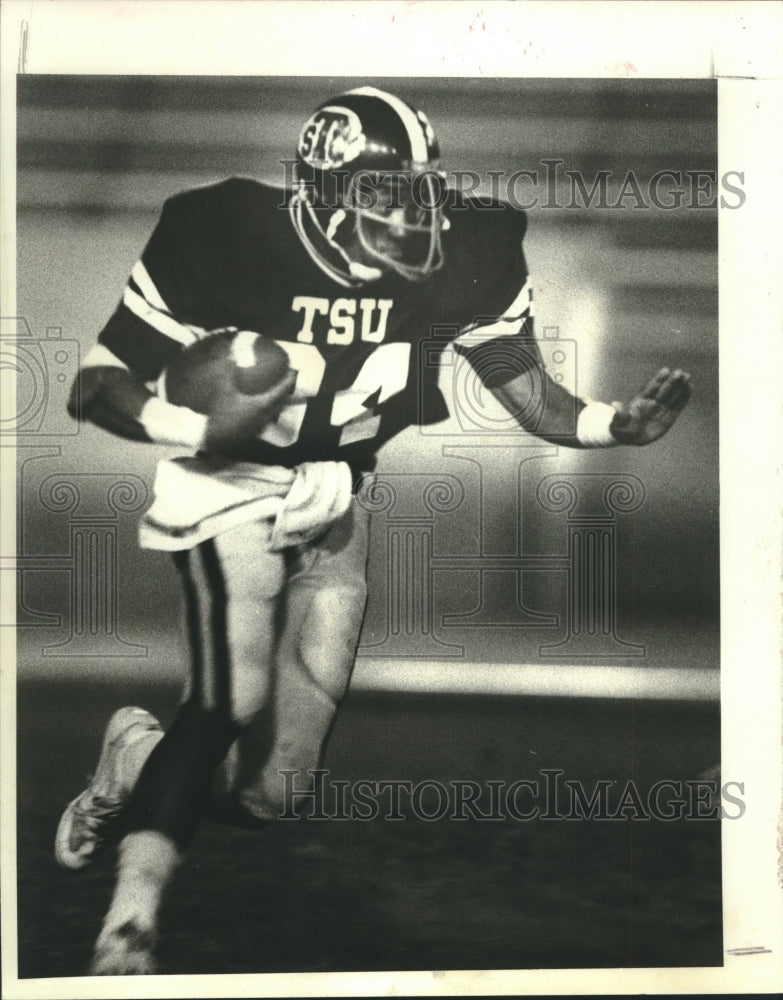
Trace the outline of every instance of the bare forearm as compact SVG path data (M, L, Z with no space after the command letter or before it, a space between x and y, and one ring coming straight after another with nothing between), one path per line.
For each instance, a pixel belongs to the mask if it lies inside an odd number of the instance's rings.
M598 402L585 402L573 396L565 387L553 382L541 367L526 373L491 391L516 418L522 428L547 441L573 448L604 448L619 444L641 446L652 443L669 431L691 396L690 375L681 369L661 368L627 403L615 402L610 405Z
M554 382L542 370L522 375L503 386L493 388L492 392L505 408L513 414L522 428L542 439L563 446L578 448L584 447L576 435L578 416L585 406L584 402L570 393L566 388Z
M208 416L183 406L174 405L156 396L128 369L110 364L88 364L81 371L74 385L68 407L71 416L84 418L118 436L129 439L208 450L220 454L242 457L266 424L276 419L292 392L297 374L291 370L276 385L257 395L249 395L239 392L224 393L218 406L211 408Z
M206 418L183 407L175 407L158 399L136 378L126 369L109 366L95 366L82 369L73 386L68 406L70 416L86 419L113 434L131 440L198 446L205 432Z
M144 406L151 396L150 392L124 369L104 367L83 368L73 385L68 405L68 412L72 417L85 419L116 435L133 440L150 440L139 419Z
M537 426L527 428L544 440L568 447L579 448L585 447L576 434L579 415L585 406L584 401L574 396L563 386L553 381L546 375L543 381L543 403L540 417L537 421Z

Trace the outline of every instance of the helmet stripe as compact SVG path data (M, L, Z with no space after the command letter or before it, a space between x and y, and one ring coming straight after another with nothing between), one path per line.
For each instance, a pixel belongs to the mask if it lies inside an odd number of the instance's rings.
M421 122L414 112L405 102L393 95L379 89L371 87L362 87L349 91L353 94L374 97L381 99L393 109L402 122L406 130L411 147L412 158L413 162L427 162L429 158L429 153L424 128Z

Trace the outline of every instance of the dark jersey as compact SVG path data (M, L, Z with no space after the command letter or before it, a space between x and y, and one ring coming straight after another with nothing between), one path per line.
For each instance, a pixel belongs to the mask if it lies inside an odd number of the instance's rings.
M473 362L500 338L515 346L517 361L504 372L490 365L496 383L536 363L530 294L522 248L526 216L504 204L490 211L465 199L446 213L449 224L443 234L445 264L427 280L415 283L393 274L354 289L341 287L309 256L296 233L288 213L286 192L249 179L233 178L219 184L185 192L167 200L158 224L133 272L121 302L98 340L149 386L157 383L171 358L186 346L221 329L251 330L280 342L299 374L295 393L277 423L266 427L250 459L290 467L303 461L343 459L358 471L372 468L377 447L411 424L431 424L449 415L438 385L440 354L452 343Z

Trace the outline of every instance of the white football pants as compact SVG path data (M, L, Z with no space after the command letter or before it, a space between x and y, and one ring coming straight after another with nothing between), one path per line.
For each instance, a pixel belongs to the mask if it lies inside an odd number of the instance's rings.
M315 542L278 552L268 552L269 522L257 522L223 533L178 560L185 589L191 650L191 673L185 693L206 708L230 706L231 717L246 726L229 753L216 787L258 819L275 819L284 809L282 770L305 770L319 766L336 710L349 682L366 603L366 576L370 515L353 501L346 514ZM296 785L309 781L304 774Z

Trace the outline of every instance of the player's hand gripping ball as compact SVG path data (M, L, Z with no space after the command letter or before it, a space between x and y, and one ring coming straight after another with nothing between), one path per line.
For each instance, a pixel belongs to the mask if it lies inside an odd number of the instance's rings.
M262 394L278 385L289 373L289 358L284 349L275 341L250 331L221 331L196 342L175 356L166 369L165 390L167 400L173 404L187 407L199 413L208 415L229 396L238 393L249 396Z
M167 401L209 416L204 444L208 451L241 457L246 456L246 445L258 436L265 425L275 421L294 389L297 374L290 368L288 354L277 342L250 331L223 331L211 335L180 352L167 367L165 377L165 392Z

